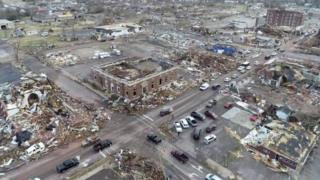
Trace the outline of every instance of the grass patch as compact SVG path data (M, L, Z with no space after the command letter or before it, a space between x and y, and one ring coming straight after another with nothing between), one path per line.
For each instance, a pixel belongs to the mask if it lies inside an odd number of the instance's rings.
M0 30L0 37L1 39L5 39L10 38L10 35L12 31L8 30Z

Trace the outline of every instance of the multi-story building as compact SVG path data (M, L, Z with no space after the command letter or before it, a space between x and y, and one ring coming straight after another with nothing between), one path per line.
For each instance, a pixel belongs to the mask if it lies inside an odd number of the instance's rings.
M273 26L286 26L295 27L300 26L303 24L303 20L304 16L303 13L295 11L291 11L280 9L268 9L267 13L266 24Z

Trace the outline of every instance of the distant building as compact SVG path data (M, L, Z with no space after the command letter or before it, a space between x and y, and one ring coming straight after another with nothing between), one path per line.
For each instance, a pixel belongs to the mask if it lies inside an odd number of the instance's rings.
M279 9L268 9L267 13L266 22L268 25L275 26L284 26L295 27L300 26L303 24L303 20L304 16L303 13L295 11L291 11Z
M31 19L33 22L46 23L55 22L57 19L56 15L55 15L52 13L46 8L37 8L32 11Z
M0 19L0 28L1 30L5 30L14 28L14 23L5 19Z

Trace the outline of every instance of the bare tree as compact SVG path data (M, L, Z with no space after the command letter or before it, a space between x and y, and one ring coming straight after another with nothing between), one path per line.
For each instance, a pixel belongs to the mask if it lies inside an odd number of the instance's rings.
M13 44L14 51L15 61L17 64L21 64L22 63L21 59L22 60L20 57L21 49L21 42L20 38L17 38L15 42Z

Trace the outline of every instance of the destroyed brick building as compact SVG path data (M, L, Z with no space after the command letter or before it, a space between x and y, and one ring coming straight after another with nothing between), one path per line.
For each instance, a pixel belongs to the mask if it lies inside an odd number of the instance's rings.
M291 170L299 172L304 165L310 153L316 144L318 136L306 130L300 125L275 120L263 126L259 126L254 129L244 138L241 141L249 150L254 152L260 159L275 170L286 171Z
M158 90L160 87L164 86L177 79L177 75L176 71L178 67L172 63L166 60L158 60L150 58L146 58L130 57L131 58L126 58L114 63L109 64L105 64L95 67L93 67L89 78L89 81L93 84L99 89L108 92L106 93L117 94L128 99L132 100L136 99L147 93Z
M294 11L290 11L281 9L268 9L267 13L266 22L268 25L275 26L286 26L295 27L300 26L303 24L303 20L304 16L303 13Z

